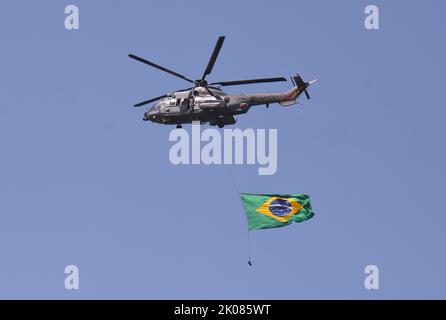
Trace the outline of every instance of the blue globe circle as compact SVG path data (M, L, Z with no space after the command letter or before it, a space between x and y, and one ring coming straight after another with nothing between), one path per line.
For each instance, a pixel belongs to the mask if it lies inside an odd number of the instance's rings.
M279 217L283 217L288 215L292 212L292 207L290 202L284 199L274 199L269 205L269 209L272 214Z

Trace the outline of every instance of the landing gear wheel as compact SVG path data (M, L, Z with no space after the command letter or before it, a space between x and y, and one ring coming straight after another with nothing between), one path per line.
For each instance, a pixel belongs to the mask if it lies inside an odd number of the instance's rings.
M221 128L225 127L224 126L224 124L222 123L218 123L218 127Z
M181 124L177 124L176 128L179 129L183 128L182 127L182 125Z

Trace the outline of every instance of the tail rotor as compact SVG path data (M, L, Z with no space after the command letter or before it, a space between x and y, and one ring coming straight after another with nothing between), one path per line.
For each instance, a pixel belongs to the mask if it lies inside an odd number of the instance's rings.
M291 79L295 87L301 88L300 89L303 88L303 91L307 99L310 100L311 98L308 92L307 88L312 84L318 81L317 80L317 79L307 82L306 82L301 78L299 74L297 74L293 76L292 75Z

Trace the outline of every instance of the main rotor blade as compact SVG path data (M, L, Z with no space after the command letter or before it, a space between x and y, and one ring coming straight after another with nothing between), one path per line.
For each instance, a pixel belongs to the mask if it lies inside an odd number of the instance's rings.
M150 103L161 99L167 96L168 95L163 95L161 96L147 100L134 105L134 107L139 107Z
M205 87L205 88L210 95L214 97L215 97L214 93L212 93L212 91L207 87Z
M213 51L207 66L201 80L204 80L206 76L210 74L212 71L214 65L224 42L225 38L224 36L220 36L218 39Z
M277 77L279 78L264 78L260 79L240 80L235 81L217 82L209 84L211 85L219 85L226 86L239 85L250 84L261 83L274 82L287 81L286 79L282 77Z
M136 56L132 54L127 55L131 58L148 65L153 67L170 74L180 78L187 81L191 83L194 83L194 81L188 78L183 75L168 69L149 61L140 57Z

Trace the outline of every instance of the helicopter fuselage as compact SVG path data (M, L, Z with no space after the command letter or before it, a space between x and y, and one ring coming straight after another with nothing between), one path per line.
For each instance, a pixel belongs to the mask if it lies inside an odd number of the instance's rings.
M200 121L200 123L207 123L221 127L236 123L235 115L243 114L247 113L252 106L259 105L264 105L268 106L273 103L280 103L287 106L295 103L295 99L302 93L303 88L296 87L285 93L259 94L226 94L218 88L202 87L195 87L192 92L190 90L171 93L157 103L145 113L144 120L162 124L178 126L196 121Z

